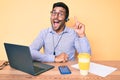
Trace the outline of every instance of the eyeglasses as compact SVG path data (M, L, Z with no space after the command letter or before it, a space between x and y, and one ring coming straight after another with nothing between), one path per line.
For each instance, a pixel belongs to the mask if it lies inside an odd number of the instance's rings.
M62 12L51 11L51 15L53 16L58 15L59 17L63 17L65 14L66 13Z

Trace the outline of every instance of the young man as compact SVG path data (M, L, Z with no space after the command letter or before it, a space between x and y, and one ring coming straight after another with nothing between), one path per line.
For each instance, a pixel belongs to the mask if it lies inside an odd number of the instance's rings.
M70 60L74 60L75 56L75 51L77 50L78 53L84 52L91 53L91 51L90 46L85 34L85 25L81 23L75 19L76 24L75 22L74 30L67 27L66 28L65 22L69 21L68 20L69 14L69 10L67 6L67 5L62 2L58 2L53 4L53 8L52 8L50 20L51 20L51 27L40 32L40 33L36 39L33 42L30 46L30 49L32 56L33 59L38 61L45 62L65 62ZM44 48L44 54L42 54L39 52L42 47Z

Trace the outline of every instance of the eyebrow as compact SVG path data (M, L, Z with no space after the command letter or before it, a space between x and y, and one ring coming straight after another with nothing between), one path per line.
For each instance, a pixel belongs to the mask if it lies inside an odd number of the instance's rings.
M61 10L58 12L64 12L62 13L66 12ZM57 10L53 10L51 11L55 11Z

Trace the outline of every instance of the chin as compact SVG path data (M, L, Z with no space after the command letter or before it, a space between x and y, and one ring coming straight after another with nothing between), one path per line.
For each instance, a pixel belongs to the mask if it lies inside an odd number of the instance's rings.
M59 29L57 28L53 28L54 31L57 31Z

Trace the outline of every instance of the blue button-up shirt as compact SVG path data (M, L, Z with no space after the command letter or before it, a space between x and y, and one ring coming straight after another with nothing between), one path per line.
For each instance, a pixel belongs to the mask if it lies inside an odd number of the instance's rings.
M80 38L73 29L71 29L67 27L65 27L64 31L59 34L56 33L52 28L51 26L50 28L43 30L42 30L38 36L33 42L30 46L30 49L33 60L35 60L43 62L54 62L55 57L56 56L63 52L67 54L68 54L69 58L69 60L74 60L75 56L75 54L74 56L76 49L78 53L84 52L89 53L91 53L91 51L89 43L86 37L84 37ZM40 50L43 46L44 50L44 53L41 53ZM55 51L55 55L54 54Z

